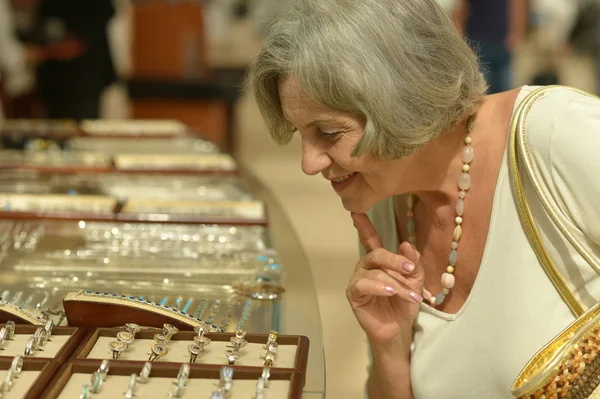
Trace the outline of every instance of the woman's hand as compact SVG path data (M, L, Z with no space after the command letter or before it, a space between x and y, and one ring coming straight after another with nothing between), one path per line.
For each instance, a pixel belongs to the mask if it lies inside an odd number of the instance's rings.
M412 326L418 314L423 295L430 296L424 289L424 271L419 265L420 255L407 241L399 246L399 254L391 253L385 249L377 232L366 214L353 214L354 227L358 230L360 241L368 253L358 262L347 289L347 297L360 324L367 335L372 345L396 343L400 343L409 348L412 341Z

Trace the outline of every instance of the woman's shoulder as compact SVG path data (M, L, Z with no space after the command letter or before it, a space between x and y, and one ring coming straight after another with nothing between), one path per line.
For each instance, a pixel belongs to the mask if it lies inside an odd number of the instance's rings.
M524 109L524 130L528 155L533 160L537 174L543 181L558 205L574 224L596 242L600 244L600 208L597 201L600 196L600 158L597 153L600 148L600 98L585 92L570 87L555 86L531 91L532 96L539 96Z
M572 163L593 150L593 158L596 159L597 144L600 139L600 98L580 90L564 86L552 86L548 87L528 87L524 88L526 96L533 96L534 100L524 107L524 127L529 149L533 156L539 156L548 157L547 161L553 164L560 162ZM594 163L600 166L599 162Z

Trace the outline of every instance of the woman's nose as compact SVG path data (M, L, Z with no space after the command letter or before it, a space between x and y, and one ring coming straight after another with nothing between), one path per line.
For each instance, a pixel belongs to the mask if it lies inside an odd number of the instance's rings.
M302 145L302 159L301 166L304 173L308 175L315 175L321 172L327 168L332 164L332 161L325 149L320 147L317 143L307 140L303 140Z

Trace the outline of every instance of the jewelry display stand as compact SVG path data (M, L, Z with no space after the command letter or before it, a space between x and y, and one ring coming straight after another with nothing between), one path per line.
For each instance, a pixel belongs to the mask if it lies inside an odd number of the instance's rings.
M66 399L77 398L81 393L83 384L89 384L92 373L98 369L100 362L85 362L77 361L65 366L59 371L58 375L44 394L45 399ZM179 364L153 364L149 379L145 384L137 382L135 386L135 397L146 398L150 399L167 397L169 392L176 383L179 370ZM142 368L141 364L121 363L112 362L108 373L100 388L99 392L89 396L97 399L123 397L128 388L131 374L139 374ZM298 372L272 370L264 396L267 399L300 399L302 395L302 377ZM184 389L182 397L210 397L211 393L217 389L219 378L220 368L192 365L190 369L190 374ZM261 374L260 370L235 369L229 399L245 399L253 397L256 389L256 383Z
M49 360L53 359L60 363L66 362L80 345L86 336L86 332L84 329L69 327L54 327L49 341L47 341L41 350L36 351L30 356L24 356L24 352L28 339L33 336L39 326L17 324L13 338L5 341L0 352L0 360L7 358L12 358L17 355L21 355L27 360L38 360L40 359ZM0 324L0 328L5 326Z
M277 338L278 345L276 358L273 364L273 370L287 369L297 371L303 374L306 372L309 343L308 338L301 336L288 336L284 335ZM116 328L100 328L89 334L74 357L78 360L99 359L113 359L108 344L116 339L117 332L125 330ZM227 366L228 362L224 354L230 343L230 339L235 335L228 333L208 333L204 335L212 341L205 348L204 354L198 355L195 364L202 365ZM262 368L265 360L261 358L265 353L265 345L268 339L268 334L249 334L244 337L248 342L240 351L240 355L233 366ZM154 336L162 330L148 330L137 333L133 342L127 349L120 354L119 361L126 361L147 362L151 353L151 346L154 342ZM195 333L190 331L181 331L173 336L167 346L169 352L155 362L164 362L185 363L190 361L188 346L194 343Z
M2 399L39 399L52 380L60 366L57 362L51 361L24 359L22 371L17 378L14 378L11 390L2 394ZM12 359L6 359L0 358L0 383L4 383L6 375L12 364Z

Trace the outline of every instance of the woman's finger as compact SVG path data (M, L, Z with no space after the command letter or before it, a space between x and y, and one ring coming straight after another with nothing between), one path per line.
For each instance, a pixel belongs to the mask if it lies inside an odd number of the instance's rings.
M353 220L354 226L358 230L359 239L366 251L368 253L378 248L384 248L381 238L370 220L366 214L350 213Z
M408 242L403 242L399 247L398 253L411 261L416 264L420 261L420 254L413 245Z
M360 267L366 270L377 269L389 269L405 275L410 275L414 272L416 265L404 256L392 253L382 248L378 248L369 253L364 256L359 264Z
M362 306L369 302L373 296L380 297L388 297L396 295L398 292L396 288L386 285L384 282L370 279L366 277L359 277L350 283L347 289L347 297L350 303L354 306Z

